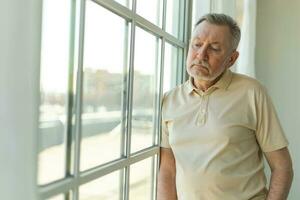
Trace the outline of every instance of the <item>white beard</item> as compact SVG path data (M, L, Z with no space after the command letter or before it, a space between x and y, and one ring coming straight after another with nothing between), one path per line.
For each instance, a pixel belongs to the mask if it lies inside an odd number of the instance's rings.
M221 75L225 70L225 68L219 70L219 71L212 75L211 71L209 67L206 67L208 71L208 74L204 74L199 70L196 71L196 70L189 68L187 70L188 74L195 79L201 81L213 81Z

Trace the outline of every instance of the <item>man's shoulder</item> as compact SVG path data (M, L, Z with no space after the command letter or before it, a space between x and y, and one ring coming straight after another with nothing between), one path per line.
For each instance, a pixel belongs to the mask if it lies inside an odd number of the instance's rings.
M186 103L188 100L189 93L190 89L188 83L188 81L185 82L164 93L162 103L162 115L164 120L172 119L176 113L180 113L179 109L181 110L186 108Z
M236 88L238 88L244 90L249 90L257 92L260 92L265 91L265 88L261 82L255 78L251 77L247 75L234 72L232 72L233 76L232 77L231 87L235 89Z
M188 86L188 81L185 81L185 82L178 85L168 91L163 94L163 100L166 101L168 99L173 99L177 97L179 96L177 95L182 95L187 94Z

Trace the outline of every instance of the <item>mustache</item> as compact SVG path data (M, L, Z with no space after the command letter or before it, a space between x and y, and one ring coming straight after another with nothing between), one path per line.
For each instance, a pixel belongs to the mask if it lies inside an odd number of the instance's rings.
M207 61L203 60L195 60L192 62L192 66L195 65L200 65L205 67L209 69L210 67L209 63Z

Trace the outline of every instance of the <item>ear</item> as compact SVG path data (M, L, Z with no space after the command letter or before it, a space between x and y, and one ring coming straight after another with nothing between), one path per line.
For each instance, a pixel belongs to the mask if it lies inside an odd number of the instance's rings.
M227 68L230 68L235 62L239 56L239 52L235 50L234 51L231 55L228 63Z

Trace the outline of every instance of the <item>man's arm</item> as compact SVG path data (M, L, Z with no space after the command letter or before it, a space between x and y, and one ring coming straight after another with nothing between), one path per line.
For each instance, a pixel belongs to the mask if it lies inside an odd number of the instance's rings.
M172 150L169 148L160 148L160 167L158 177L158 191L157 196L158 196L157 200L177 200L176 187L176 172L175 159Z
M271 170L271 177L269 190L267 198L267 200L286 200L290 189L293 177L293 171L291 158L288 150L285 146L285 148L270 152L266 152L265 155Z

